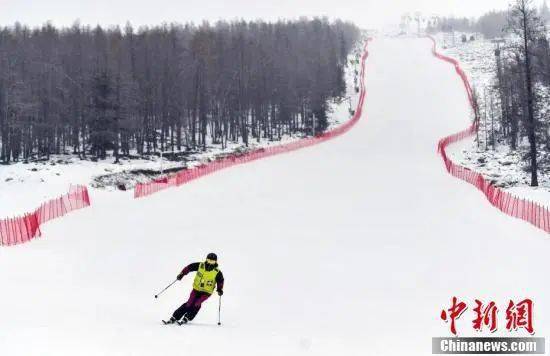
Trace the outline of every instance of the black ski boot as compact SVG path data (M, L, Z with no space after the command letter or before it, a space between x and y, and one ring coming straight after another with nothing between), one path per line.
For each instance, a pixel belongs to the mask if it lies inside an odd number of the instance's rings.
M189 321L185 315L179 322L178 320L178 323L180 326L188 323Z
M164 325L174 324L178 322L179 323L174 317L171 317L168 321L162 320L162 321Z

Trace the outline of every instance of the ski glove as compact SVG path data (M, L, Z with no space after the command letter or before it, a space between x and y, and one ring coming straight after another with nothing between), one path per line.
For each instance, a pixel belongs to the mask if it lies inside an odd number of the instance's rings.
M218 295L221 296L223 295L223 290L219 289L221 290L217 290Z
M178 274L177 279L177 280L181 281L183 279L184 275L185 274L182 273Z

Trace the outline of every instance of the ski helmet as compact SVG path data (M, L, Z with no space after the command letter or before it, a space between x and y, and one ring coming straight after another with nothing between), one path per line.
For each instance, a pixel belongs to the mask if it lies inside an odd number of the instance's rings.
M209 253L206 258L206 259L210 260L217 261L217 259L218 259L216 254L214 253Z

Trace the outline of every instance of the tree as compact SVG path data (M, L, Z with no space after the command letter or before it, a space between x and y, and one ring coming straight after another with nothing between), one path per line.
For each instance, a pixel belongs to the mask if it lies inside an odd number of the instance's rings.
M501 36L507 24L508 20L508 15L506 11L492 11L485 14L478 19L476 26L477 31L481 32L486 38L493 38Z
M20 159L37 159L55 153L72 152L85 160L90 153L95 159L104 159L112 152L116 163L121 156L158 154L162 151L184 151L207 150L209 144L220 144L225 148L230 141L247 145L253 139L279 139L284 135L319 134L327 128L327 101L342 98L345 94L344 68L348 63L348 56L359 40L360 32L353 24L317 18L272 23L236 21L232 22L205 23L199 26L174 24L134 29L129 23L124 29L81 26L78 22L69 27L58 29L50 24L34 29L19 25L0 29L0 160L6 163Z
M525 79L524 83L526 100L526 127L530 148L530 156L531 186L538 186L537 143L536 135L537 125L535 117L535 100L533 74L533 69L532 46L543 33L543 26L538 16L532 0L515 0L510 9L510 17L509 21L510 30L514 33L521 39L521 43L517 48L517 50L522 62L523 72Z

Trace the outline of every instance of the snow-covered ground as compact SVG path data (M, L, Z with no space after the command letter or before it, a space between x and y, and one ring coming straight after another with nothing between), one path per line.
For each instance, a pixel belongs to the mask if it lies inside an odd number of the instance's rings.
M491 125L495 126L498 118L492 117L489 112L486 118L482 113L480 132L478 141L472 138L459 145L451 147L450 151L453 161L482 174L496 185L510 192L519 197L531 200L550 207L550 173L539 171L539 187L530 187L530 172L523 158L527 153L528 142L522 142L519 151L511 151L507 146L497 143L493 149L488 138ZM462 67L468 75L477 93L480 107L489 109L491 97L489 89L494 83L496 71L496 65L495 52L497 45L496 41L484 39L480 34L474 34L475 40L464 43L461 40L462 33L455 33L454 40L451 34L438 33L435 37L441 52L460 61ZM539 160L550 161L550 156L546 152L540 152ZM465 34L469 40L472 34ZM473 112L469 115L473 120ZM491 120L495 120L492 124Z
M432 337L450 335L449 326L438 318L442 309L449 308L453 295L472 304L474 299L493 300L503 309L510 300L534 299L536 336L550 336L549 286L546 282L550 241L545 233L519 220L513 219L493 208L477 190L447 174L435 149L438 139L467 126L469 109L464 89L453 67L432 57L428 39L376 40L371 45L367 73L366 116L348 134L318 146L228 169L181 187L135 201L98 191L93 206L43 226L44 238L25 245L0 250L0 344L2 355L197 355L205 353L216 355L430 355ZM156 300L152 296L173 279L184 265L203 258L209 251L217 251L226 280L221 327L217 326L217 296L207 301L194 323L183 327L162 327L159 322L187 299L192 278L188 277ZM471 308L456 323L461 336L474 335ZM489 335L510 335L501 322L498 333ZM511 336L528 336L521 330Z
M279 141L251 141L248 148L242 142L234 143L229 143L225 150L219 145L209 145L206 152L197 152L187 155L185 162L162 159L156 154L146 158L121 159L120 164L114 164L114 158L96 162L88 160L81 160L77 157L69 155L55 155L48 161L41 162L19 163L0 167L0 219L17 216L30 212L49 199L56 198L68 192L71 184L77 184L90 186L92 199L97 189L106 189L110 191L115 191L118 185L124 185L128 189L132 189L136 183L147 182L160 176L161 170L191 168L205 162L213 160L220 156L239 151L241 152L258 148L282 144L303 138L299 135L294 136L285 136ZM329 130L351 119L350 108L356 109L360 94L355 91L357 74L361 65L357 62L348 65L345 72L347 88L346 100L329 102ZM362 53L364 43L359 43L349 58L350 63L358 58Z

